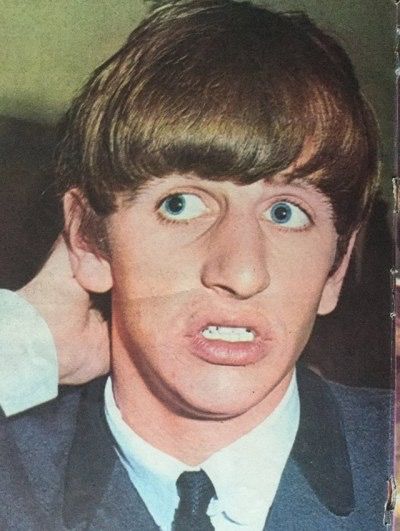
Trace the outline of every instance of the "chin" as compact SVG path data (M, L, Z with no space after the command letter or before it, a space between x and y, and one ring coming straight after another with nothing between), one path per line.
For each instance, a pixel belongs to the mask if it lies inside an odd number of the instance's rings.
M218 378L212 377L207 380L198 381L197 385L192 381L191 385L173 389L164 399L179 415L191 418L214 420L226 420L241 416L254 408L262 407L263 402L272 403L269 399L270 393L274 386L266 386L265 381L259 382L254 380L237 378L238 368L225 368L221 372L225 373L225 378ZM232 372L236 377L228 377L227 373Z
M223 400L215 400L211 403L210 401L198 400L192 398L188 400L182 400L182 398L178 404L175 404L176 412L183 417L201 420L207 420L220 421L227 420L239 417L247 412L257 405L257 402L251 402L240 400Z

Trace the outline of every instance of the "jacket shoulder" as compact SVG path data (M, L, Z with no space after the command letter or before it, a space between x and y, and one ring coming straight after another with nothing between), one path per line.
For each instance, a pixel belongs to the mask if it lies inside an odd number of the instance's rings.
M81 388L60 389L60 394L55 400L9 418L1 420L0 427L1 443L8 460L0 459L0 492L13 492L14 500L21 499L21 505L27 505L35 503L43 508L47 514L51 511L59 494L68 455L75 430L77 410L81 393ZM15 478L15 482L11 481L11 475Z

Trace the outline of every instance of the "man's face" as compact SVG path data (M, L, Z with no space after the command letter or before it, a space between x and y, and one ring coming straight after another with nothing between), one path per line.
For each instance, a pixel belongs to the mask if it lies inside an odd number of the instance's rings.
M109 264L112 281L112 339L114 372L146 402L146 397L157 400L179 414L195 418L231 418L255 408L268 412L278 403L287 387L293 368L309 337L317 312L326 313L335 306L340 284L335 275L329 276L335 255L337 237L326 197L312 187L299 184L270 184L260 181L243 187L229 182L215 182L194 177L171 175L148 183L133 201L120 207L109 219L108 230L111 252Z

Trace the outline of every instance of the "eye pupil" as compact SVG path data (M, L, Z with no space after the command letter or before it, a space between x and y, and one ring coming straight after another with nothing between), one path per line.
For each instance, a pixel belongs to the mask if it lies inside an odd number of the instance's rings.
M282 203L277 203L279 204L274 205L271 212L271 217L275 223L284 223L291 219L292 213L290 206L286 204Z
M167 199L165 203L165 206L167 210L170 214L177 214L181 213L185 206L186 202L186 201L183 195L174 195Z

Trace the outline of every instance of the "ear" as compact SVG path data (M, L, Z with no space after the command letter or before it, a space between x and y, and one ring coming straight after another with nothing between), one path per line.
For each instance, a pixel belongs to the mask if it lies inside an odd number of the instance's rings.
M86 201L78 189L72 189L65 194L63 201L64 206L65 230L68 246L69 256L72 270L75 278L84 289L91 292L99 293L103 293L112 288L112 278L110 266L108 259L104 256L96 246L96 242L91 242L89 238L86 238L81 229L85 212L88 207Z
M326 315L332 312L336 307L338 301L345 276L347 271L357 234L357 231L352 234L345 254L339 266L332 275L329 276L324 287L318 309L318 315Z

